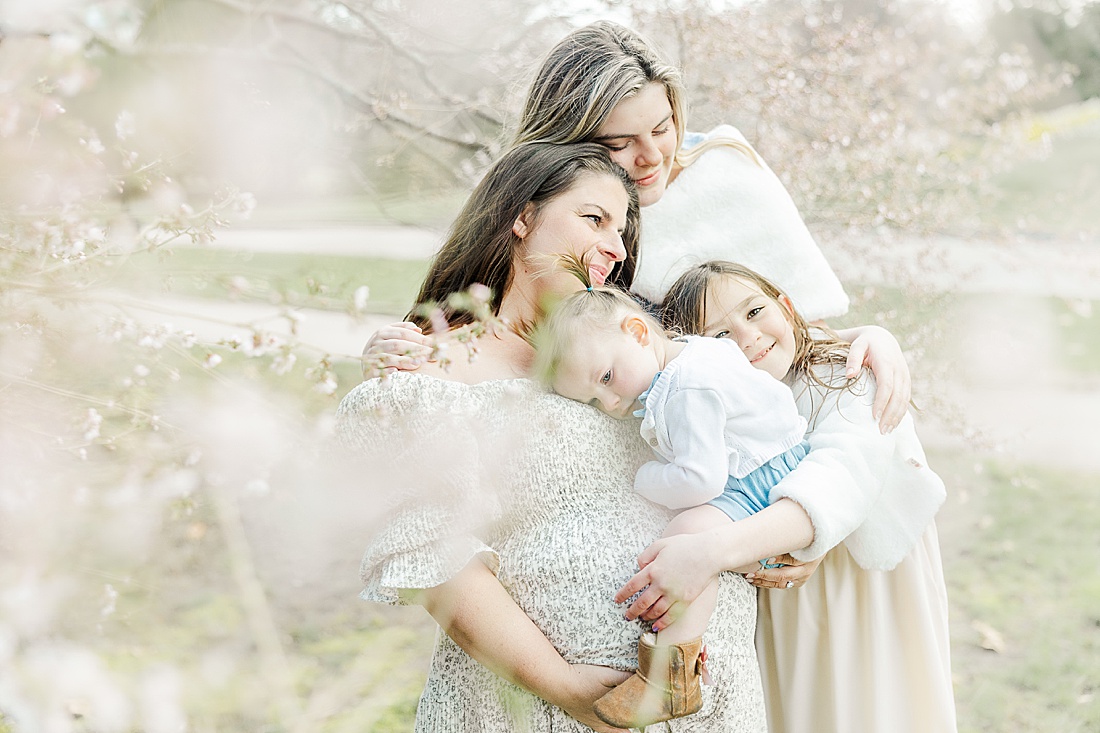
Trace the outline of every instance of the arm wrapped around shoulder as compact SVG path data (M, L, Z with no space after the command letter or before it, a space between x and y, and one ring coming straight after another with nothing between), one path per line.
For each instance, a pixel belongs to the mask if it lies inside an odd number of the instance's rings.
M797 468L770 491L771 503L787 497L802 505L814 525L814 541L808 547L791 553L797 560L808 561L823 555L842 541L861 568L887 570L897 565L911 550L945 499L945 488L939 477L929 469L909 414L891 434L882 435L871 412L876 383L867 371L853 389L829 390L814 384L798 383L796 398L801 412L808 417L810 451Z
M384 380L368 380L347 395L338 409L337 435L341 444L353 454L356 481L362 481L362 501L371 502L378 520L373 528L364 528L371 536L359 571L365 587L360 597L382 603L406 603L412 601L414 591L437 586L453 577L476 555L495 573L498 561L496 553L480 536L499 515L498 502L482 476L477 417L462 401L460 390L433 379L395 375Z

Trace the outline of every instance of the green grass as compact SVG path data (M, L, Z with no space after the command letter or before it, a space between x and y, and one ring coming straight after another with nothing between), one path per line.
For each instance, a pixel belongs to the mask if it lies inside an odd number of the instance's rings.
M1064 366L1078 373L1089 374L1100 374L1100 324L1096 323L1100 315L1100 301L1049 299L1058 332L1058 341L1064 352Z
M974 462L970 456L931 456L953 495L939 517L951 608L953 663L961 733L1019 733L1100 731L1100 576L1100 545L1096 538L1096 517L1100 515L1100 498L1095 489L1097 477L993 461ZM987 625L1003 637L1003 648L996 652L981 647L982 637L974 622Z
M234 299L279 302L341 311L350 309L353 294L362 284L370 287L367 312L394 314L407 312L427 270L427 262L420 260L401 260L328 255L238 252L213 249L180 248L170 251L137 255L128 259L115 277L127 288L150 293L164 293L221 300Z
M1100 221L1096 213L1100 208L1100 122L1095 122L1052 137L1050 153L1045 159L1021 162L992 181L1002 196L986 215L996 223L1036 235L1075 239L1084 234L1094 240L1100 237Z

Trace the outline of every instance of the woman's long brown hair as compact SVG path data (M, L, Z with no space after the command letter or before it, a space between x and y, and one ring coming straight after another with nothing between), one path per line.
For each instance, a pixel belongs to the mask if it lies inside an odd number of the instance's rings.
M633 183L623 169L611 160L605 147L595 144L527 143L512 149L494 163L474 190L450 229L443 245L433 259L416 300L417 304L406 318L430 332L432 323L424 310L425 303L440 308L451 327L469 324L474 317L469 313L448 308L447 296L465 291L472 285L481 284L491 288L490 309L494 315L498 314L503 297L512 284L515 249L520 241L513 231L513 224L529 205L533 205L534 221L538 220L542 207L571 188L583 175L607 175L621 181L629 196L626 223L622 237L627 257L613 270L608 282L625 289L631 286L637 261L639 230L639 211L637 193Z

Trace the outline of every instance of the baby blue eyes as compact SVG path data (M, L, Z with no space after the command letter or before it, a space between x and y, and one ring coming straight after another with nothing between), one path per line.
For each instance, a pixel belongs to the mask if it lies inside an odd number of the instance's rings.
M612 375L611 369L609 370L601 377L601 383L606 384L610 382Z

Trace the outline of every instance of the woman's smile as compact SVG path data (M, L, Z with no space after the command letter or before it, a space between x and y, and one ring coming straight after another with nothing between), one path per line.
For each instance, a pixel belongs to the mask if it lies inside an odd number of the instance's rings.
M661 172L661 169L657 169L641 178L635 179L635 184L640 187L642 187L650 185L656 181Z
M610 272L610 266L603 266L589 261L588 267L589 273L593 283L597 285L603 286Z

